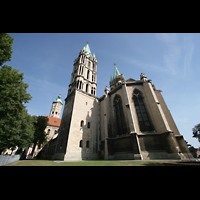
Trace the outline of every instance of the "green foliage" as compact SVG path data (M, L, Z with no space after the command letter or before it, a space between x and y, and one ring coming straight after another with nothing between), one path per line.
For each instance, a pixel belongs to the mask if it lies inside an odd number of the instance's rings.
M32 98L30 94L26 90L29 85L23 82L23 73L18 73L20 70L14 69L10 66L5 65L0 68L0 152L4 149L17 146L22 148L26 147L29 142L33 136L34 131L34 127L35 126L31 125L34 119L28 114L25 108L24 104L29 102Z
M40 149L40 145L47 142L47 140L46 136L45 131L44 131L48 124L49 119L47 117L43 116L37 116L39 117L33 116L35 119L35 121L34 125L35 129L33 143L36 144L36 142L39 146Z
M0 67L4 62L12 60L11 59L11 54L14 53L10 50L12 50L12 44L14 39L6 33L0 33Z
M193 137L197 138L200 143L200 123L198 124L192 129L193 133Z

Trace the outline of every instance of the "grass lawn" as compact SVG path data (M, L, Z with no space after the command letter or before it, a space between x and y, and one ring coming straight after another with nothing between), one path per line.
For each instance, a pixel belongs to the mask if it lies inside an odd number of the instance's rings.
M143 161L139 160L139 161L134 160L136 161L129 160L131 161L123 160L125 161L121 160L98 160L86 161L68 162L56 162L49 160L21 160L5 165L6 166L165 166L161 163L166 162L177 162L177 160L159 160Z

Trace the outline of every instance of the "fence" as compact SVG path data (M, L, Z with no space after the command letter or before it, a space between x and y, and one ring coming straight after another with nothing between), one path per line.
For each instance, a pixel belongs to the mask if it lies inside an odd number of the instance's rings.
M8 155L0 155L0 166L5 165L10 163L15 162L19 160L21 155L10 155L12 156Z

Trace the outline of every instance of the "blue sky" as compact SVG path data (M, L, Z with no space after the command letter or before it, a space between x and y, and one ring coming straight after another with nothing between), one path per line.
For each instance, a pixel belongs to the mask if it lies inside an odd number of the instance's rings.
M141 72L146 74L147 78L151 79L156 88L162 90L162 94L180 132L189 143L196 147L200 146L197 139L192 138L192 129L200 120L199 114L200 108L200 83L199 79L200 69L200 34L182 33L101 33L9 33L10 36L14 38L12 59L6 64L20 70L20 73L24 73L24 82L29 84L28 91L33 98L30 103L26 104L28 111L31 115L49 115L52 103L61 92L63 102L66 97L73 67L73 62L88 40L92 54L94 51L98 60L97 73L97 97L101 97L104 93L105 85L109 86L110 75L114 73L114 62L121 74L122 72L126 79L131 78L139 80Z

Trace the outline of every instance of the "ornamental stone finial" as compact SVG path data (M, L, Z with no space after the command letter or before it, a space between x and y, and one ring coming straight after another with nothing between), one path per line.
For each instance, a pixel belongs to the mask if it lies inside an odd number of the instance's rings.
M140 80L142 80L144 82L148 81L147 80L147 76L145 74L141 73L140 76Z

